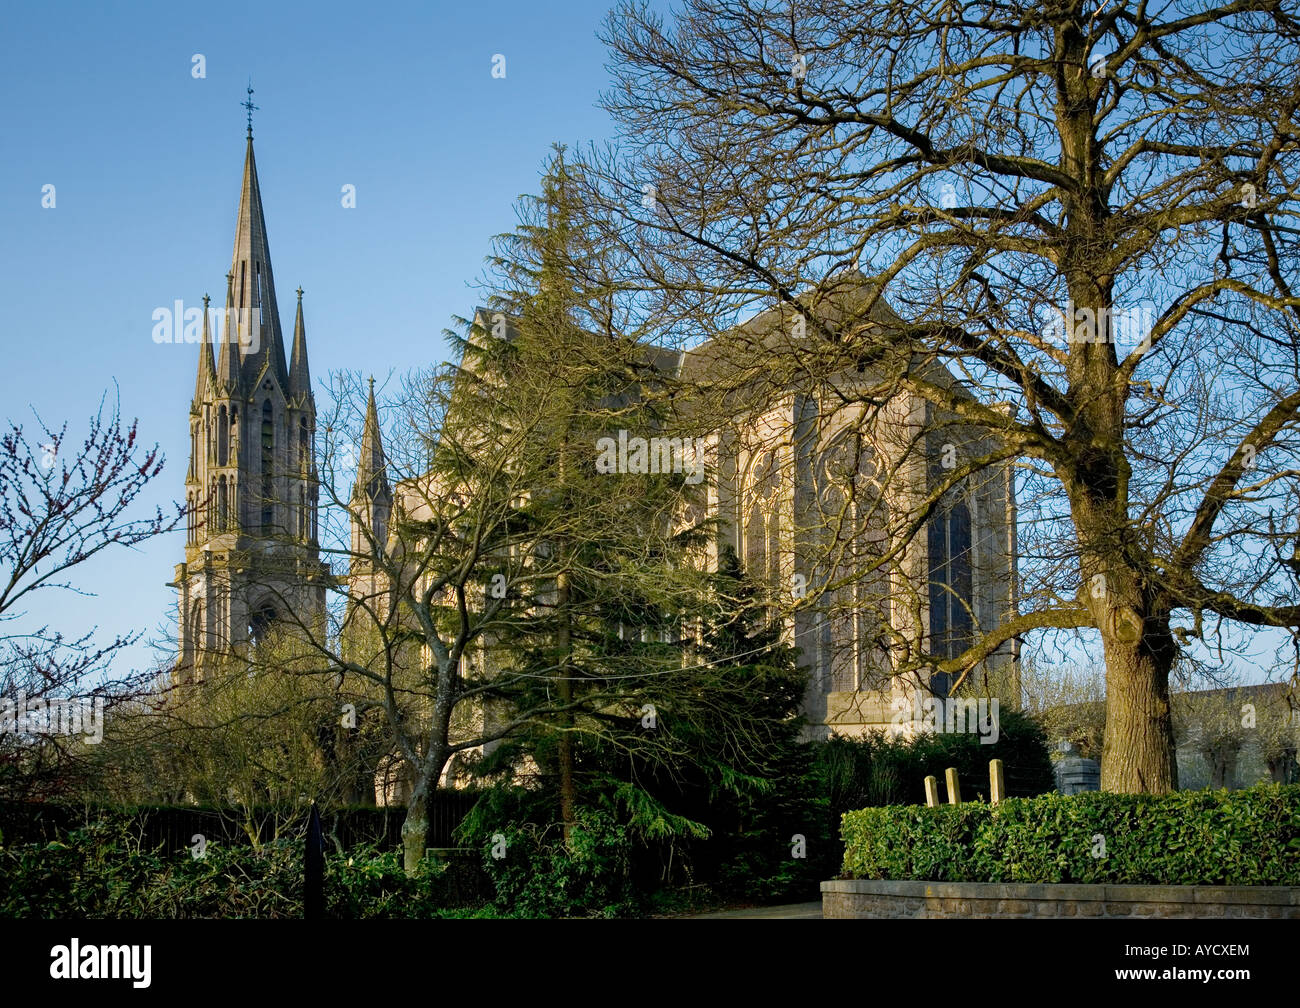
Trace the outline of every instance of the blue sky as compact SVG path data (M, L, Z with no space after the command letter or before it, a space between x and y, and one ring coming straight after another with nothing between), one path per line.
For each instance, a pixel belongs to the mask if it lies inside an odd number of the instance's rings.
M0 265L7 319L0 383L0 419L31 423L33 406L52 426L68 420L77 436L105 390L118 383L124 417L138 417L143 440L161 444L168 466L149 491L149 505L182 498L197 347L152 342L152 311L180 299L191 308L208 292L220 303L230 260L244 151L244 87L253 78L257 159L283 324L291 334L295 287L302 285L313 374L318 381L333 369L364 369L382 377L447 358L442 329L472 308L492 235L513 228L516 197L537 190L541 165L554 141L576 145L610 136L611 121L595 104L607 81L605 51L594 36L609 7L607 0L566 0L562 6L524 2L350 4L330 3L171 3L22 5L8 9L0 52L0 83L7 98L4 156L0 158ZM68 631L99 625L101 634L158 627L174 597L166 583L183 552L183 532L151 542L135 555L110 551L75 576L79 586L99 597L48 596L30 612ZM143 646L124 656L123 668L149 665L152 655ZM340 206L343 185L356 186L356 209ZM206 78L192 77L194 54L205 56ZM505 56L505 78L491 76L493 55ZM41 208L46 184L55 186L55 208Z
M197 346L154 344L152 312L180 300L194 308L207 291L220 303L230 258L244 149L244 88L252 77L258 165L284 330L291 334L294 288L303 286L312 370L318 382L334 369L361 369L382 378L446 359L442 329L480 300L473 287L494 234L513 228L515 198L538 189L540 169L553 141L577 145L610 137L613 125L595 103L608 82L605 50L595 38L611 0L567 0L561 5L526 2L342 4L236 3L54 3L10 8L0 46L0 82L7 99L4 157L0 157L0 267L7 321L0 381L0 419L31 423L33 407L55 427L66 419L76 437L104 392L118 383L124 417L138 417L144 442L159 442L169 463L148 493L147 508L182 498ZM102 634L159 628L175 598L166 584L183 553L183 532L149 542L134 555L111 551L77 572L76 583L95 597L48 596L31 613L72 634L97 624ZM1276 637L1266 634L1255 661L1243 663L1247 680L1259 680ZM121 658L123 668L148 666L154 655L143 644ZM356 209L341 207L342 186L356 186ZM505 56L505 78L491 76L495 54ZM55 208L41 207L45 185L55 186ZM203 54L206 77L192 76L194 54Z

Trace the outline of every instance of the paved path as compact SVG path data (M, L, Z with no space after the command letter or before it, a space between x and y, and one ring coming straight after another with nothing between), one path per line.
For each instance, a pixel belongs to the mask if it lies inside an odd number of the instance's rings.
M821 901L805 903L720 910L691 915L695 919L822 919L822 906Z

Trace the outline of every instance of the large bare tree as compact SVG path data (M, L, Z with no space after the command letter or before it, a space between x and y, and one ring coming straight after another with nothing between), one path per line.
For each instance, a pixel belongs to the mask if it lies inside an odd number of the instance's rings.
M1243 0L1223 4L1083 2L918 3L833 0L684 0L668 20L639 2L620 5L606 27L616 81L605 100L626 138L602 163L649 287L664 291L664 323L708 336L739 311L781 303L809 326L802 346L748 356L749 382L811 366L828 375L854 366L880 377L856 398L877 403L906 390L945 415L997 434L998 449L966 454L940 474L949 487L1009 458L1020 466L1020 611L981 631L959 655L931 656L928 668L961 677L1004 642L1040 630L1085 631L1101 644L1107 672L1103 789L1160 793L1176 787L1168 680L1174 659L1242 643L1254 628L1300 629L1297 422L1300 417L1300 299L1295 292L1300 31L1294 2ZM858 313L821 323L806 293L858 270L874 292ZM939 364L961 379L974 397L937 378ZM887 305L896 325L863 324Z

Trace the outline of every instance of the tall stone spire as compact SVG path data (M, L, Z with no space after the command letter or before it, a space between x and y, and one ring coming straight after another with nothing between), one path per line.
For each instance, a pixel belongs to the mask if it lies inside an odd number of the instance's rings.
M371 377L367 408L360 448L360 453L350 506L352 533L352 567L354 572L366 569L369 565L365 558L386 546L393 500L393 494L388 480L386 459L384 454L373 388L375 381Z
M206 293L203 298L203 315L202 338L198 362L194 403L196 408L205 401L215 378L215 368L210 334L209 311L210 298Z
M285 358L250 130L246 152L231 268L226 278L225 323L217 334L208 313L212 299L206 298L194 407L190 411L191 463L185 484L189 519L184 561L175 568L179 611L177 676L202 679L207 665L233 659L243 662L274 625L285 633L325 633L325 589L332 576L329 565L320 561L317 516L319 482L314 451L315 420L300 303L294 364L295 396ZM215 335L221 340L219 350L210 345Z
M382 500L391 504L392 492L387 478L386 465L373 388L374 382L373 376L369 381L369 395L354 489L354 498L362 494L371 501Z
M236 317L257 329L258 339L240 346L243 378L251 386L265 366L269 366L283 389L287 390L288 377L282 333L275 292L262 202L255 161L251 130L247 142L231 269Z
M233 289L233 275L229 272L226 277L227 284L226 303L221 345L217 360L216 372L217 386L228 395L233 394L242 387L241 376L239 339L238 328L241 323L238 315L233 309L234 294Z
M311 395L311 381L308 362L302 299L303 291L300 286L297 290L297 303L291 359L288 382L288 396L294 400Z

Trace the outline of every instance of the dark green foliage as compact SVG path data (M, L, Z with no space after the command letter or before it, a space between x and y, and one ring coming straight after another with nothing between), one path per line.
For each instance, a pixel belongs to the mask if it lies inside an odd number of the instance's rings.
M985 799L988 795L988 761L1001 758L1009 796L1030 796L1053 791L1054 784L1044 731L1031 717L1016 711L1002 711L999 718L1000 729L997 743L982 744L977 735L965 733L925 734L909 739L895 739L878 732L857 739L835 737L814 747L810 786L821 799L818 835L824 838L817 849L816 866L823 878L832 878L840 868L840 818L844 813L864 807L924 804L924 777L932 775L939 779L941 798L945 798L944 777L947 767L956 767L964 800Z
M967 733L924 734L911 739L893 739L877 733L857 739L833 738L818 749L817 765L832 813L836 816L852 808L924 803L924 777L932 775L940 779L941 795L946 768L956 767L964 799L988 798L990 759L1002 759L1009 796L1026 797L1053 791L1054 781L1045 736L1040 726L1029 716L1017 711L1001 711L998 742L984 745L978 735Z
M799 741L801 723L798 714L805 686L794 649L781 642L779 630L765 625L757 594L730 553L724 554L708 605L702 610L703 642L687 668L647 677L634 696L632 711L650 703L658 713L656 726L648 730L637 717L605 720L603 732L580 735L575 742L575 773L584 840L591 852L584 860L564 851L555 822L554 734L544 731L521 736L494 753L497 762L526 751L543 770L543 790L528 792L502 785L488 794L462 826L462 843L483 849L494 832L510 836L510 858L484 861L498 883L497 907L501 912L549 915L623 913L658 892L680 886L706 886L718 896L759 901L816 895L818 882L834 870L839 848L811 773L811 745ZM802 836L807 856L793 857L794 836ZM628 649L628 643L611 636L611 644Z
M1071 796L1052 795L1007 801L997 807L978 802L934 809L915 806L861 809L843 815L844 876L853 878L939 881L1199 885L1300 885L1300 787L1267 784L1240 791L1186 791L1157 796L1092 792Z
M92 823L53 843L0 846L0 876L6 880L0 895L0 917L61 919L214 918L290 919L303 917L303 843L283 838L254 849L244 846L209 846L201 858L141 847L128 822L118 819ZM326 917L352 918L423 918L457 914L455 907L481 900L476 865L426 860L415 877L405 876L399 852L362 845L344 854L327 854L325 872Z
M0 802L0 840L11 844L45 842L64 839L69 832L94 821L125 819L141 844L151 850L160 846L166 854L187 851L195 834L201 834L211 842L226 845L251 845L255 835L261 843L280 838L301 838L307 815L301 807L236 809L205 806L173 806L143 805L128 807L22 802ZM327 847L337 852L363 844L385 845L398 843L405 808L360 806L322 809L321 816ZM440 789L429 803L430 846L452 846L452 832L477 799L473 792Z
M558 826L547 830L527 821L513 821L480 835L481 864L495 889L492 905L496 915L523 917L619 917L637 914L643 904L634 886L632 858L634 843L626 830L605 810L580 809L571 833L570 844L565 844Z
M687 881L706 882L724 896L760 900L779 899L798 894L815 894L822 874L816 855L829 849L830 833L819 830L824 818L817 793L810 785L811 745L800 742L800 709L807 679L798 666L797 650L782 642L779 628L766 624L758 592L729 548L723 550L713 588L714 606L704 613L703 644L697 660L708 667L691 672L700 694L705 681L713 702L686 705L669 697L660 705L660 730L672 737L683 756L676 760L632 760L621 776L611 767L611 780L625 781L679 815L704 827L704 831L686 831L672 852L676 868L663 857L661 876L668 884ZM808 857L792 857L793 836L803 836Z

